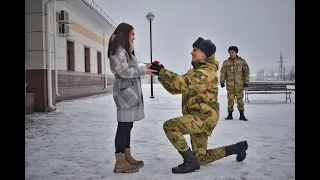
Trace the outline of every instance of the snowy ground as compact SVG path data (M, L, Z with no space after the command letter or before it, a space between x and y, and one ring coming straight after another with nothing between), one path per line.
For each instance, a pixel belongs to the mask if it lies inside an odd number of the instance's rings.
M240 163L235 161L235 156L231 156L201 167L198 172L181 175L171 174L171 167L181 164L182 160L178 153L167 139L162 128L163 122L171 118L181 115L181 96L168 94L160 85L155 85L154 90L155 99L150 99L150 85L144 85L144 94L146 118L139 122L135 123L132 133L132 150L135 157L144 160L146 166L137 173L131 174L113 174L113 169L115 160L114 153L114 139L116 128L116 110L111 93L80 99L57 103L58 111L49 113L37 113L26 116L25 127L25 179L31 180L66 180L72 179L77 180L96 179L147 180L168 180L197 179L210 180L214 179L219 180L284 180L295 179L295 95L292 93L292 103L285 103L285 95L250 95L250 104L245 104L245 114L250 121L246 122L235 120L225 122L224 118L227 114L227 101L225 88L219 91L219 99L221 111L220 120L209 140L209 148L235 143L242 140L247 140L249 145L246 160ZM235 107L234 120L239 117ZM190 137L186 136L188 142Z

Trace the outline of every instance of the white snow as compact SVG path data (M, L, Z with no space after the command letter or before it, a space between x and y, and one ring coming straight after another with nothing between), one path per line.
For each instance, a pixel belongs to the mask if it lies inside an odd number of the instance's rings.
M171 168L181 163L182 158L167 139L161 125L167 120L181 115L181 95L170 95L160 84L154 85L154 99L150 99L150 84L143 85L146 116L144 120L135 123L133 128L131 145L134 158L144 160L146 166L137 173L131 174L114 174L113 169L115 160L114 153L114 139L117 125L115 105L111 94L106 94L57 103L58 110L50 113L36 113L26 116L25 127L25 179L31 180L66 180L105 179L110 180L114 179L129 180L161 180L168 179L181 180L185 179L222 180L246 180L286 180L295 179L295 93L292 94L292 103L285 103L285 94L275 95L249 95L250 103L245 103L245 114L249 121L245 122L238 120L239 116L235 103L234 121L224 121L227 114L227 98L225 89L219 89L220 119L209 140L208 148L212 148L230 144L247 139L249 146L246 159L242 162L236 162L235 156L230 156L202 167L198 172L180 175L171 173ZM186 138L190 146L189 136L185 135Z

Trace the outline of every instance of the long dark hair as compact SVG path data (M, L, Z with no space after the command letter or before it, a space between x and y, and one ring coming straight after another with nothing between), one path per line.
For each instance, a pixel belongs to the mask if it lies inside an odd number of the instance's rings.
M124 23L120 23L117 27L114 32L111 36L109 40L108 51L108 57L109 57L115 54L118 47L121 46L127 51L130 56L131 60L132 58L130 48L129 36L130 32L134 29L130 24ZM112 41L112 36L115 35L115 37ZM132 53L134 55L135 55L133 51Z

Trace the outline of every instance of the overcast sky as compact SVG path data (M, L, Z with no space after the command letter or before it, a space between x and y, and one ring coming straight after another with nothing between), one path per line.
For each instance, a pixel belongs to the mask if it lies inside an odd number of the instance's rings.
M135 47L139 60L146 62L150 62L150 44L149 23L145 17L148 12L152 12L156 15L152 25L153 59L157 59L167 68L181 74L185 69L190 67L191 57L192 43L200 36L206 39L210 39L217 47L216 57L220 64L220 69L223 61L229 57L227 50L229 46L234 45L238 47L239 51L238 55L244 58L247 62L253 75L261 69L278 71L280 56L280 51L284 57L285 67L291 68L295 61L295 0L159 0L155 1L147 0L94 0L98 5L118 24L124 21L132 25L135 29L136 34Z

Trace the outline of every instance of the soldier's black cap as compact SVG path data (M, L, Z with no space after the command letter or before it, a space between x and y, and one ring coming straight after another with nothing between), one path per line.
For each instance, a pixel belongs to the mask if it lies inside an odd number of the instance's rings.
M238 52L238 48L235 46L231 46L228 48L228 52L232 50L236 52L237 54Z
M211 55L215 54L216 50L216 47L209 39L205 40L201 37L199 37L193 44L192 46L197 48L198 48L205 53L207 57L211 56Z

